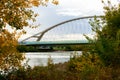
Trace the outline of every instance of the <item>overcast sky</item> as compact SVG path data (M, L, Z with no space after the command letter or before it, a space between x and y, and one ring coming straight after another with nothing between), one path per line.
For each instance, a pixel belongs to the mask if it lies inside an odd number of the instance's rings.
M40 6L32 9L36 12L34 13L38 13L39 15L36 19L35 25L36 24L41 24L38 28L34 29L32 29L26 28L27 32L27 34L21 37L20 40L21 40L27 37L37 33L45 29L54 25L63 21L79 17L90 16L98 15L102 15L104 14L103 11L103 3L102 5L101 0L59 0L59 5L48 4L48 6L46 7ZM79 37L77 36L82 36L78 34L68 34L66 35L56 35L56 40L60 40L58 39L62 37L62 39L69 35L69 36L71 35L71 37L68 38L73 39L78 39L82 37L77 38ZM119 3L118 2L118 0L111 0L113 4ZM48 36L49 39L52 36ZM106 1L108 0L104 0Z

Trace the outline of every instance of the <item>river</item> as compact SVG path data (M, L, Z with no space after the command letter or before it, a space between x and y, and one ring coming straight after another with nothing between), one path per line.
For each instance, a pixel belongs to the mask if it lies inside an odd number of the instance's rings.
M54 64L67 62L68 61L69 61L71 56L72 57L75 55L80 55L81 53L81 51L75 51L77 52L73 51L58 51L54 52L31 52L25 53L26 60L28 60L28 65L32 66L30 67L37 66L46 66L48 61L48 58L51 58Z

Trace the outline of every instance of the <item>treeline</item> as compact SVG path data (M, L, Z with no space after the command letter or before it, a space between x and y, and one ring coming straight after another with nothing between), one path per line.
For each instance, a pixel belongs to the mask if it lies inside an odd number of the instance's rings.
M103 16L99 19L95 17L93 21L91 19L90 24L92 25L92 29L96 34L95 38L93 39L92 39L87 36L86 37L89 41L89 42L93 44L93 45L88 46L87 49L84 50L80 56L76 55L72 58L71 57L70 61L63 64L53 64L51 59L48 59L48 66L34 66L32 69L27 63L23 66L17 66L15 65L20 65L15 63L18 62L20 62L21 58L19 55L15 56L17 53L13 52L16 50L16 47L12 46L11 50L12 50L10 54L6 54L5 53L9 53L7 52L10 51L11 44L12 42L6 45L4 45L3 42L4 40L5 42L6 34L3 39L3 37L1 37L1 44L3 44L3 45L0 45L2 49L4 49L4 54L0 53L1 56L0 65L1 63L0 67L2 70L0 76L0 80L120 80L120 4L117 6L112 6L112 5L109 0L107 6L105 4L104 10L105 8L105 15ZM10 36L10 40L7 42L10 42L12 38Z
M86 46L91 46L87 44L87 45L67 45L61 46L63 45L59 46L52 46L46 49L47 48L39 48L39 46L30 46L20 45L17 47L18 51L23 52L40 52L44 51L42 52L55 51L81 51L86 49L88 47Z

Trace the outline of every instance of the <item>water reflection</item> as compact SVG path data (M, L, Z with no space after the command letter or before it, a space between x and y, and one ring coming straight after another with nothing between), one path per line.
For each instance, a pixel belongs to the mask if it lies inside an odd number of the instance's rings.
M26 59L26 60L29 59L29 60L28 64L33 67L34 66L46 66L48 61L48 58L52 57L50 58L54 61L52 62L56 64L57 63L61 63L66 62L70 60L70 56L71 57L74 55L72 54L76 52L72 51L60 51L62 52L58 51L60 52L33 52L25 53ZM82 54L81 53L81 51L77 51L78 55Z

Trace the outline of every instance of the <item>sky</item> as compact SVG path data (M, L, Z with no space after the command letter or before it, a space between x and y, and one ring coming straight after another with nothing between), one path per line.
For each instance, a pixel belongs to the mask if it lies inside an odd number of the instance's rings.
M34 29L26 28L25 29L27 32L28 33L24 35L18 40L22 40L30 36L40 32L43 30L48 28L54 25L64 21L67 20L75 18L89 16L100 15L104 15L103 4L102 5L101 0L59 0L59 5L55 5L50 3L47 7L43 6L45 7L41 6L32 8L32 9L34 12L39 14L40 15L36 18L36 22L33 24L40 24L40 26ZM46 35L44 39L42 40L70 40L68 39L73 40L84 39L82 35L83 34L75 33L77 34L71 33L67 34L63 35L64 34L59 34L57 35L54 31L54 33L50 35ZM111 0L111 1L113 4L117 4L119 0ZM89 34L87 34L91 36L93 35ZM64 27L63 29L65 30ZM104 0L106 1L108 0Z

